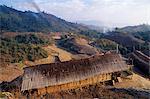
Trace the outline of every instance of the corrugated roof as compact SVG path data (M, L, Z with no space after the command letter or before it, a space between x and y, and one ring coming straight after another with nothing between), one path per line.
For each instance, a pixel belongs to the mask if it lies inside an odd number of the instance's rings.
M50 86L58 85L67 83L77 81L83 80L93 76L101 74L105 74L115 72L126 70L130 67L123 61L121 55L113 53L109 54L101 55L98 55L85 59L68 61L59 63L44 64L31 67L28 67L24 69L24 73L22 85L22 91L25 90L33 89L38 88L42 88Z

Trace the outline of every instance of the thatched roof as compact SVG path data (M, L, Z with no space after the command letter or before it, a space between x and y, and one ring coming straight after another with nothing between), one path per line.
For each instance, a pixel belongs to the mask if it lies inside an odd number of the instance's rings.
M148 65L150 61L150 57L149 57L141 52L142 51L135 50L137 51L134 51L133 55L134 54L138 57L144 61L145 61Z
M68 83L71 82L83 80L93 76L101 74L105 74L114 72L123 71L129 69L129 67L122 59L121 55L113 53L110 54L98 55L85 59L68 61L64 62L39 65L31 67L28 67L24 69L24 74L22 86L22 91L25 90L33 89L38 88L42 88L46 87L51 86Z
M143 71L143 73L148 74L149 76L150 64L150 57L147 56L141 52L136 50L136 51L133 52L130 56L133 60L133 64L139 68L139 69Z

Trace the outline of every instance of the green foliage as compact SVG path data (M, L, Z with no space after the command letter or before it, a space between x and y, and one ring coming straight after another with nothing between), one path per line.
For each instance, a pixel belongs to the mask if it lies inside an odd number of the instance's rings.
M15 38L15 39L18 43L31 44L40 44L44 45L49 43L49 41L45 39L43 39L39 37L35 36L37 35L31 34L26 35L28 34L24 35L17 35Z
M76 53L80 50L78 46L77 47L73 39L75 38L64 38L62 39L59 41L58 40L58 44L59 46L64 48L69 51L74 52Z
M80 34L83 35L84 35L91 38L102 38L104 34L96 31L97 30L88 30L84 31L81 31Z
M47 52L44 50L39 46L35 46L31 44L20 44L13 39L1 38L0 47L0 53L3 57L4 58L0 61L5 62L10 62L14 63L27 60L33 61L39 59L48 57ZM8 60L10 61L7 61Z
M6 95L2 92L0 92L0 99L5 99L6 97Z
M110 40L106 39L98 39L93 43L94 45L94 46L98 47L104 50L108 50L106 51L111 50L115 50L117 45L118 44Z
M139 39L150 42L150 31L146 31L148 32L139 32L133 33L134 36Z
M101 38L103 39L97 39L91 44L94 46L98 48L99 48L104 51L115 50L117 49L117 43L108 39L107 39ZM124 55L130 52L128 50L127 48L122 46L123 45L118 44L119 46L118 45L119 49L119 52Z
M144 24L140 25L134 26L129 26L121 28L118 28L116 31L124 32L129 33L133 33L142 32L146 32L150 31L150 25Z
M20 61L18 66L20 66L18 67L22 70L24 65L22 61Z

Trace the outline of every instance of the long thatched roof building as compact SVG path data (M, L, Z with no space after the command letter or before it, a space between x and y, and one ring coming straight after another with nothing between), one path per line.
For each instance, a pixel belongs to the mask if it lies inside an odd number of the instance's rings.
M141 52L136 50L136 51L133 52L130 57L133 59L133 64L139 68L141 69L139 70L142 70L144 74L148 75L150 79L149 73L150 75L150 57L147 56Z
M44 88L46 87L59 85L68 83L72 82L76 82L82 80L98 75L112 73L120 71L124 71L129 69L130 67L123 60L120 54L112 53L111 54L97 55L89 58L78 60L74 60L63 62L47 64L45 64L29 67L24 68L24 73L22 85L22 91L33 89Z

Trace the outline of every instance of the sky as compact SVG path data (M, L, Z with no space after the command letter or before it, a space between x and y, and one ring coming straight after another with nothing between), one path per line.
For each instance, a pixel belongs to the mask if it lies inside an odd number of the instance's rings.
M57 16L68 21L75 22L81 22L91 24L108 26L112 27L116 27L116 26L120 27L130 25L136 25L145 23L146 24L150 24L150 0L1 0L0 3L2 5L6 5L10 7L10 6L16 9L24 11L27 10L29 10L37 12L37 10L35 6L33 6L33 2L38 6L40 10Z

